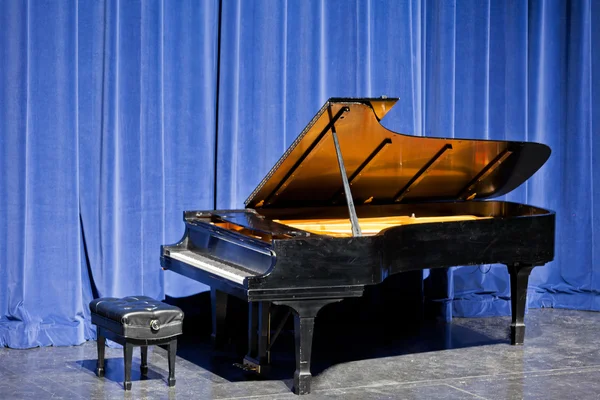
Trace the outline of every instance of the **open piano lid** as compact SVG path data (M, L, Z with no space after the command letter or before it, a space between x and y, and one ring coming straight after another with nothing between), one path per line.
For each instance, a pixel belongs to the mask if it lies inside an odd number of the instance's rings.
M253 208L295 207L339 205L346 203L343 181L334 142L334 131L337 138L354 204L387 204L409 202L453 201L490 198L504 195L522 184L544 164L551 152L549 147L539 143L421 137L396 133L381 126L380 121L398 100L389 98L369 98L359 99L331 98L326 103L261 182L245 202L246 207Z

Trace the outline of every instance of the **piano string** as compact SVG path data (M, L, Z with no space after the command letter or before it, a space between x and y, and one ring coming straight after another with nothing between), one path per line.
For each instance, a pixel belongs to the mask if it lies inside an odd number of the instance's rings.
M359 225L364 236L370 236L375 235L388 228L404 225L428 223L432 223L475 220L491 218L483 216L467 215L438 216L424 217L417 217L413 214L410 216L390 216L370 218L358 218ZM352 237L352 229L350 219L303 219L301 220L273 220L276 222L312 233L337 237Z

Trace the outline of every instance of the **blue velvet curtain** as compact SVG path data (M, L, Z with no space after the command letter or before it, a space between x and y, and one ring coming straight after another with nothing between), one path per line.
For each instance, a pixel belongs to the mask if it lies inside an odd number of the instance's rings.
M160 244L177 241L182 235L182 210L214 207L214 174L218 16L218 1L180 1L174 2L140 1L8 1L0 2L0 53L4 57L0 67L0 241L0 346L23 347L76 344L93 337L87 305L93 296L122 296L141 293L162 299L167 292L183 295L205 290L205 286L174 274L163 274L158 261Z
M594 136L600 125L600 81L600 4L593 1L443 1L232 1L24 1L10 0L0 3L0 55L0 169L0 346L21 347L76 344L93 337L86 305L93 296L139 294L185 296L208 288L159 269L159 244L176 242L183 234L182 210L243 207L243 201L328 97L388 95L401 98L382 124L395 131L416 135L536 141L550 145L554 152L546 165L524 185L502 199L550 208L557 212L556 260L532 272L528 306L600 310L600 266L594 238L598 234L600 171L596 161L600 143ZM509 314L508 276L503 266L490 265L431 272L427 278L430 296L446 317Z
M490 139L536 141L552 146L552 158L530 181L502 199L532 204L557 211L556 260L546 268L536 268L532 274L529 305L600 310L600 267L593 238L597 231L594 192L600 189L593 176L598 169L593 133L598 131L599 105L592 102L600 93L600 23L600 3L592 1L480 1L476 2L432 1L421 2L333 1L246 2L242 0L223 3L221 55L222 70L217 176L217 199L220 207L238 207L322 104L329 96L398 96L400 100L382 123L394 131L417 135ZM490 265L430 272L427 295L437 302L447 321L454 315L506 315L510 313L508 272L504 266Z

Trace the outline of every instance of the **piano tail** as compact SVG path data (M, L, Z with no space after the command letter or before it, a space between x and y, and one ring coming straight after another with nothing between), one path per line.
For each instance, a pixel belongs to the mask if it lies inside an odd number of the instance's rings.
M521 345L524 343L525 331L524 317L525 313L527 294L528 281L531 272L535 266L527 264L521 264L517 262L517 263L507 265L510 276L511 302L512 323L511 324L511 345Z

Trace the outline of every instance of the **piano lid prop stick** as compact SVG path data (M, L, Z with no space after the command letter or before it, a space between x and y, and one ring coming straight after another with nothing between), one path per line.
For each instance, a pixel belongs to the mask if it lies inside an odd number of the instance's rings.
M361 230L354 205L352 196L343 158L339 144L335 124L331 124L331 130L339 167L348 206L352 228L352 236L357 237L362 236ZM332 118L331 111L329 107L328 111L330 118ZM347 112L350 108L345 107Z
M349 183L352 184L356 180L357 180L361 173L382 150L388 145L392 143L392 140L389 138L385 138L375 149L365 160L355 171L349 178ZM330 202L334 204L336 203L338 198L344 193L344 187L339 188L333 196L330 201Z

